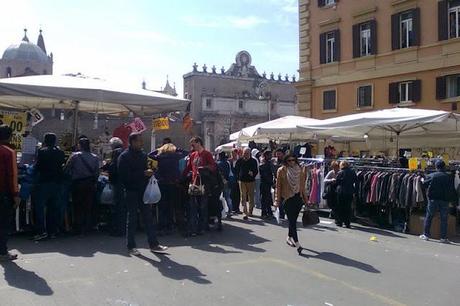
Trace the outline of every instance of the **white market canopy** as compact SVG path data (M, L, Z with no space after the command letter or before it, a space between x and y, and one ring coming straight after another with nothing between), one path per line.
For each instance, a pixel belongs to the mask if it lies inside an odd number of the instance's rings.
M449 134L460 136L459 124L460 116L459 114L443 111L406 108L394 108L370 112L353 114L324 120L313 124L300 124L298 127L309 133L313 132L319 135L363 138L368 136L369 138L387 136L391 134L398 136L405 136L428 135L436 136Z
M216 148L215 151L217 153L228 151L232 151L235 148L247 147L248 145L247 143L238 145L238 143L237 141L234 141L224 144L221 145Z
M230 139L234 141L236 140L241 141L256 140L264 142L268 142L270 139L277 140L296 140L303 139L301 140L308 139L302 129L298 128L298 125L308 125L320 122L320 120L298 116L286 116L277 119L244 128L241 131L231 134ZM302 135L298 134L302 131Z
M74 101L78 101L79 111L95 112L115 115L130 112L147 115L185 110L190 101L147 90L111 83L105 80L75 76L39 75L41 76L31 76L0 79L0 107L16 109L27 109L36 108L40 109L61 108L75 108Z

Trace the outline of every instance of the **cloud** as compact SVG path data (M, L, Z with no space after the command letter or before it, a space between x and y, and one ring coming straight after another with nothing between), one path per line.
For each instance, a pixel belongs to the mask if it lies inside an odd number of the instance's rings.
M241 17L233 16L211 17L205 17L187 16L182 19L187 25L195 27L210 28L228 28L247 29L256 27L263 24L268 23L268 21L260 17L256 16L247 16Z

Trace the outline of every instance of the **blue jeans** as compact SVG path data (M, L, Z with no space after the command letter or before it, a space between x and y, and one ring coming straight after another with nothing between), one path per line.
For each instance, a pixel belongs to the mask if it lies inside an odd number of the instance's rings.
M153 205L143 203L143 190L139 191L133 191L127 190L125 196L125 201L127 208L128 212L127 225L127 248L130 249L136 248L136 244L135 237L137 229L138 221L138 209L141 215L142 216L146 234L147 234L149 246L151 248L159 245L156 234L153 217Z
M159 225L158 230L172 230L174 226L174 216L175 206L179 200L179 191L175 184L161 184L160 182L159 186L161 193L161 200L159 203Z
M202 196L190 196L190 201L188 207L188 212L187 216L188 222L188 230L190 234L195 233L203 232L207 228L208 224L208 198L207 194Z
M231 189L229 185L225 186L225 187L223 191L223 195L227 203L228 211L228 213L231 213L233 210L233 208L231 194Z
M55 234L57 233L60 220L61 216L61 209L60 209L62 189L61 184L53 182L49 182L45 183L39 183L37 186L37 195L34 208L35 216L35 221L36 233L40 234L48 232L50 234ZM45 215L45 207L46 209L46 218Z
M259 209L261 208L261 191L260 187L261 183L261 179L256 179L255 182L255 196L254 200L255 204L255 207Z
M448 219L448 213L449 203L445 201L439 200L429 200L427 208L425 221L424 226L424 234L428 237L430 237L430 231L433 217L438 210L440 212L441 230L441 239L447 239Z

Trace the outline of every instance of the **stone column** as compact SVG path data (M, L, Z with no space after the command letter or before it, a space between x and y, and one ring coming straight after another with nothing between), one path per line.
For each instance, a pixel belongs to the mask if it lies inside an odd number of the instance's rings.
M310 17L310 12L309 8L314 0L299 0L299 27L300 39L299 37L300 55L299 68L300 80L295 84L297 91L297 100L298 104L297 111L298 115L309 117L311 116L312 89L311 66L311 56Z

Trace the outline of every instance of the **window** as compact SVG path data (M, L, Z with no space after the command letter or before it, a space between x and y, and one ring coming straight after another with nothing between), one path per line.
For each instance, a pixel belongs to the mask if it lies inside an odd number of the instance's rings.
M330 32L326 34L326 63L332 63L334 60L335 39L333 32Z
M335 30L330 32L320 34L320 63L323 64L335 62L340 60L340 30Z
M415 80L413 81L406 81L394 83L389 83L389 103L392 104L419 102L421 99L421 80Z
M323 110L336 110L336 90L329 90L323 92Z
M414 36L413 29L413 17L411 12L405 12L407 13L402 13L400 19L400 48L408 48L412 46L414 46L414 42L413 37Z
M456 38L460 37L460 0L451 0L453 1L449 1L449 12L448 10L449 18L448 16L449 24L449 37L452 38Z
M358 108L367 107L371 107L372 105L372 85L366 85L364 86L360 86L357 91L357 104Z
M447 98L449 98L460 97L460 74L456 74L458 75L454 75L448 76L446 77L447 93Z
M376 49L377 44L376 35L377 35L376 31L377 25L376 20L370 20L370 21L363 23L353 25L353 58L357 58L377 54L377 47Z
M243 100L239 100L238 104L238 108L241 110L244 109L244 101Z
M371 28L370 23L363 23L365 24L361 24L360 29L360 56L366 56L371 55Z
M412 99L410 90L412 85L412 82L403 82L399 83L399 98L400 96L399 103L410 102Z
M412 10L392 15L392 49L394 50L408 48L420 45L420 10L421 9L417 8Z
M211 109L212 107L212 99L208 98L206 100L206 107L207 109Z
M318 6L321 7L330 6L334 4L336 4L337 1L335 0L318 0Z

